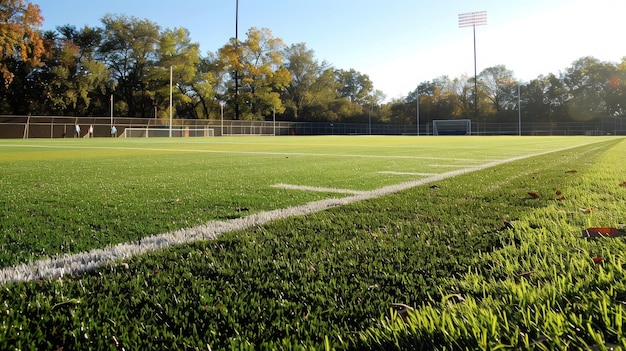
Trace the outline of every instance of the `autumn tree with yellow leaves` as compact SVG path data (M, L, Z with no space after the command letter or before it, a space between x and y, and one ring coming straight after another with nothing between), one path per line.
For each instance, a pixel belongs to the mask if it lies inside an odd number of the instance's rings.
M0 69L5 87L11 83L15 75L15 70L18 62L34 67L39 65L41 57L44 52L44 46L38 30L42 23L43 19L39 6L35 5L23 0L3 0L0 4Z

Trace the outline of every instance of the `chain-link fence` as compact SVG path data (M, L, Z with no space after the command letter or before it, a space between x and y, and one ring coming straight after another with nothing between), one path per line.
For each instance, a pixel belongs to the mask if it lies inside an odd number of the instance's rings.
M211 135L217 136L228 135L390 135L432 135L432 124L423 124L418 128L414 125L405 125L358 123L304 122L272 121L210 120L192 120L174 119L172 123L171 129L188 130L212 129ZM73 138L76 124L81 128L80 137L85 137L92 126L94 137L111 137L111 126L116 126L117 136L124 135L125 128L170 128L169 120L142 118L112 117L17 116L0 116L0 138ZM480 123L472 122L472 135L622 135L626 135L626 116L605 117L589 122L521 123L521 132L519 123Z

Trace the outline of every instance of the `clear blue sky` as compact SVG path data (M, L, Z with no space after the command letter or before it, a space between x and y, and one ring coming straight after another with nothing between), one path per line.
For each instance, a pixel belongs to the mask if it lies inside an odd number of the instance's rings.
M619 62L626 54L626 45L623 15L626 11L626 1L622 0L407 0L378 1L366 0L239 0L239 39L245 39L245 33L250 27L268 28L288 45L303 42L315 52L317 59L340 69L354 69L369 76L376 88L386 94L388 99L404 97L420 83L445 75L451 78L474 74L473 38L472 28L458 28L458 14L477 11L487 11L488 25L476 27L478 73L485 68L501 64L514 72L516 78L525 81L551 73L557 74L582 56L593 56L603 61ZM106 13L123 14L153 21L163 28L185 27L189 30L193 41L199 43L203 54L216 51L235 35L235 0L187 0L183 1L125 0L88 1L82 0L30 0L40 6L44 20L43 29L55 29L58 25L101 26L100 20Z

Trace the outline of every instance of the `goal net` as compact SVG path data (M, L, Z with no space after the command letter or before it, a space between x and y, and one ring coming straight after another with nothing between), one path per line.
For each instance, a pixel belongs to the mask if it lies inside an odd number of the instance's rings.
M433 135L471 135L471 119L451 119L449 120L433 120Z
M126 128L120 136L128 138L139 137L149 138L158 137L170 137L170 128L143 128L129 127L131 128ZM214 137L214 129L210 128L173 128L171 131L171 137Z

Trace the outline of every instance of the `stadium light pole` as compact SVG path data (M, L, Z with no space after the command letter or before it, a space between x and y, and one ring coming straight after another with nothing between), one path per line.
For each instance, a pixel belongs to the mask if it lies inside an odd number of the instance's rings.
M235 69L235 119L239 121L239 117L240 113L239 114L238 94L239 89L238 82L238 71L239 70ZM236 6L235 27L235 52L238 56L238 10L239 6L238 5L239 1L237 0L236 1Z
M473 31L474 60L475 86L474 96L475 110L475 120L479 119L478 118L478 111L477 96L478 92L477 87L477 77L476 54L476 26L483 25L487 24L487 11L481 11L479 12L473 12L469 13L459 14L458 17L459 28L472 27Z
M173 106L172 99L172 91L173 73L173 69L171 65L170 68L170 79L169 104L169 136L171 139L172 135L172 110Z

